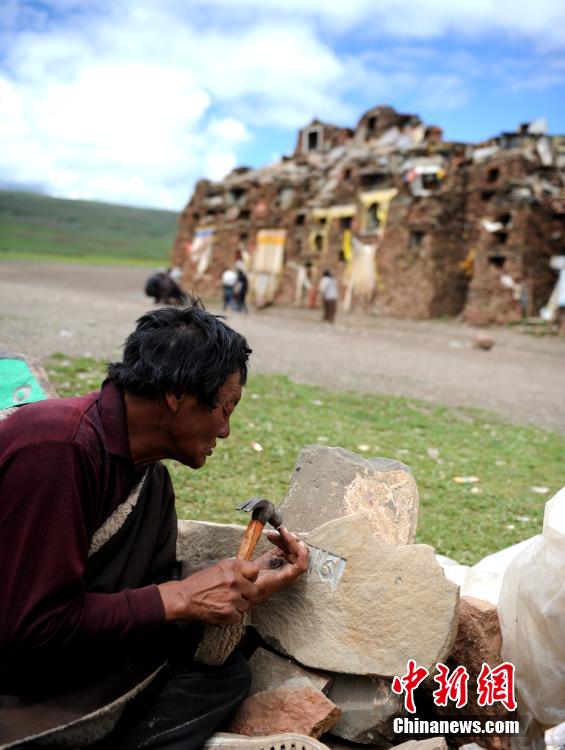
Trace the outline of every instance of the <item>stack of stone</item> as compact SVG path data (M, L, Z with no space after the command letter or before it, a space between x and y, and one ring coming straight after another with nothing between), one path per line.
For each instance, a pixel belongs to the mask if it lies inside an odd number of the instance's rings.
M290 731L317 737L336 750L353 746L349 742L381 749L402 743L406 738L393 732L393 719L405 715L404 698L391 690L392 677L405 674L409 658L433 674L436 663L447 661L455 646L457 663L473 667L480 660L496 662L495 615L485 611L483 603L465 603L465 623L459 624L459 588L445 577L431 547L414 543L418 512L418 490L409 468L397 461L380 458L366 459L337 447L306 446L298 457L288 493L281 506L285 525L311 545L309 570L295 585L266 601L252 612L252 624L265 644L251 656L252 689L229 728L231 732L254 737ZM241 526L180 521L179 556L194 562L236 555L242 533ZM480 623L485 617L492 626L482 637ZM258 553L270 545L263 539ZM465 644L470 645L473 655L468 658Z

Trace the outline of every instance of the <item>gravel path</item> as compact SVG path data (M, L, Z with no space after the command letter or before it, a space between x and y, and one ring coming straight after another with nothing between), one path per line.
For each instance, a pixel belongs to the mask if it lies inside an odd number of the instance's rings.
M296 380L343 390L409 396L440 404L488 409L516 423L532 424L565 433L565 339L524 335L504 328L489 331L497 343L491 351L474 350L470 344L477 330L452 321L410 321L370 316L338 314L335 326L322 325L319 311L272 308L264 312L232 316L230 323L247 337L254 352L252 358L253 372L284 372ZM153 306L142 291L149 269L11 261L0 261L0 346L44 357L56 352L115 359L126 335L130 332L137 317Z

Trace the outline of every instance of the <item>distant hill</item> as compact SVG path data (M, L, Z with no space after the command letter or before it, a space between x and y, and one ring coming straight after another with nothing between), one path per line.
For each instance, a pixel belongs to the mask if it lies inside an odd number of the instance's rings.
M34 193L0 190L0 257L59 257L70 260L101 262L141 262L145 264L168 265L177 228L178 215L174 212L151 209L144 209L94 202L57 199Z

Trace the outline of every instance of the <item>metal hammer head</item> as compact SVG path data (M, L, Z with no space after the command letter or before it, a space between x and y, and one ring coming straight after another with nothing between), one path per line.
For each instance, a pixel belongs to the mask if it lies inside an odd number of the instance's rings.
M270 523L276 530L282 525L283 521L282 514L276 509L271 501L261 497L253 497L237 506L237 510L243 510L248 512L252 512L252 516L253 520L258 520L265 524Z

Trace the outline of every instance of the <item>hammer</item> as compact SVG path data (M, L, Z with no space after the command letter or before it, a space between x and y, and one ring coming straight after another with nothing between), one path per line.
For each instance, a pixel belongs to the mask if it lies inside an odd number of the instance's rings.
M277 529L282 525L283 521L282 515L269 500L259 497L253 497L237 506L237 510L252 512L252 517L246 529L236 557L236 559L245 560L251 560L256 546L265 525L269 522L273 528Z
M245 614L240 623L228 625L209 625L205 627L204 632L194 656L194 660L208 665L219 665L223 664L235 648L243 636L249 618ZM253 554L264 527L268 522L277 530L283 523L282 515L269 500L259 497L254 497L238 505L237 510L242 510L253 513L245 531L236 558L240 560L250 560Z

